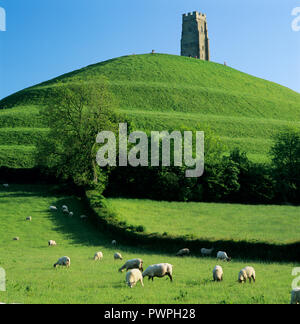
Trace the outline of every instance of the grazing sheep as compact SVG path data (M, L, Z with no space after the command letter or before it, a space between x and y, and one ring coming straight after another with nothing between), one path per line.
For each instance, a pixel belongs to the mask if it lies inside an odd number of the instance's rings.
M238 281L239 283L243 283L247 281L248 278L249 280L250 284L251 282L252 278L255 284L256 279L256 275L255 271L253 267L247 267L243 269L239 272Z
M73 217L74 215L73 211L72 213L71 211L69 214L69 217Z
M70 258L65 256L65 257L60 258L57 262L57 263L54 264L54 268L56 268L58 266L64 266L68 268L70 267L71 263L71 262Z
M26 221L32 221L32 217L30 216L26 218Z
M56 241L52 240L49 240L48 243L49 248L51 246L57 246L57 245Z
M173 281L172 273L173 271L173 267L171 264L165 263L161 263L163 264L158 264L149 266L143 273L143 278L147 276L148 276L149 281L151 278L153 282L154 278L155 277L161 278L167 276L170 278L171 282Z
M64 210L68 210L68 206L64 205L62 207L63 212Z
M119 270L119 272L123 272L126 268L126 271L133 269L138 269L142 271L143 271L143 260L141 259L134 259L126 262Z
M57 207L53 206L50 206L49 210L50 208L50 211L57 211Z
M18 237L13 238L14 241L20 241L20 238Z
M181 250L177 252L176 256L185 256L190 255L190 250L187 248L183 249L181 249Z
M219 251L217 254L217 259L224 261L226 261L230 262L231 260L230 256L229 258L226 252Z
M218 282L223 281L223 270L221 266L216 266L213 271L213 280Z
M202 247L201 252L202 256L211 256L214 250L214 248L209 249L203 248Z
M117 245L117 241L115 240L113 240L112 243L112 245L116 246Z
M103 253L101 252L97 252L94 256L94 260L97 261L98 260L102 260L103 258Z
M300 288L295 288L291 293L291 305L293 305L300 304Z
M3 184L4 189L5 188L9 188L9 184Z
M133 269L128 272L127 272L126 276L126 280L127 284L130 288L132 288L140 281L142 286L144 287L143 281L143 277L141 271L137 269Z
M114 255L114 259L117 260L123 260L123 258L121 254L119 253L115 253Z

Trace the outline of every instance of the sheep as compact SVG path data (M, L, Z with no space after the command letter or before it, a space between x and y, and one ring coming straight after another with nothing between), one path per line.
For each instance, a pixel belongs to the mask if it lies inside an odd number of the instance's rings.
M95 252L94 259L95 261L100 260L104 259L103 258L103 253L101 252L97 252L96 254Z
M48 243L49 248L51 246L57 246L57 245L56 241L52 240L49 240Z
M69 214L69 217L73 217L74 215L73 211L72 213L71 211Z
M183 249L177 252L176 256L186 256L190 254L190 250L186 248L184 249Z
M55 206L51 206L49 207L50 211L57 211L57 207Z
M149 266L143 273L143 278L147 276L148 276L148 280L152 279L152 281L154 281L154 277L162 278L166 276L167 276L170 278L171 282L173 281L173 277L172 273L173 271L173 267L171 264L165 263L161 263L163 264L158 264Z
M201 252L202 256L211 256L214 250L214 248L209 249L203 248L202 247Z
M117 260L123 260L123 258L121 254L119 253L115 253L114 255L114 259Z
M20 241L20 238L18 237L13 238L14 241Z
M5 188L9 188L9 184L3 184L4 189Z
M117 245L117 241L115 240L113 240L111 244L115 246Z
M140 281L143 288L144 286L143 281L143 277L141 271L137 269L133 269L128 272L127 272L126 276L126 280L127 284L130 288L132 288Z
M32 221L32 217L30 216L26 218L26 221Z
M70 267L71 263L71 262L70 258L65 256L65 257L60 258L57 262L57 263L54 264L54 268L56 268L58 266L64 266L68 268Z
M126 271L133 269L138 269L142 271L144 271L143 268L143 260L141 259L135 259L131 260L128 260L119 270L119 272L123 272L126 268Z
M217 259L224 261L226 261L230 262L231 260L230 256L229 258L226 252L219 251L217 254Z
M213 280L218 282L223 281L223 270L221 266L216 266L213 271Z
M291 305L293 305L300 304L300 288L296 288L292 290L291 295Z
M238 278L238 282L241 283L243 283L247 281L248 278L250 283L251 283L252 278L255 284L256 279L256 275L255 271L253 267L247 267L243 269L239 272Z
M68 210L68 206L64 205L62 207L62 211L67 210Z

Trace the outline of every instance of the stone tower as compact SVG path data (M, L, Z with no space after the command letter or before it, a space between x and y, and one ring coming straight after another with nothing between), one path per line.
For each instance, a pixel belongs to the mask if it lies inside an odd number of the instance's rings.
M198 12L194 12L192 13L184 14L183 17L182 35L181 44L181 56L187 56L196 57L200 59L209 61L210 57L209 40L208 35L207 20L206 15Z

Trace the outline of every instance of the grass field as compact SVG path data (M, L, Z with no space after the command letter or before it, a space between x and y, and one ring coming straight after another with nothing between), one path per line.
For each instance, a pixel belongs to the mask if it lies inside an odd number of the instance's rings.
M26 152L28 159L26 167L30 168L34 162L34 154L29 162L27 146L34 146L37 134L43 135L47 132L45 128L45 122L39 117L38 112L45 98L51 99L53 87L57 87L57 81L61 81L66 84L76 83L85 84L95 82L100 75L106 76L110 81L112 91L118 99L120 106L120 111L126 114L135 124L137 129L148 131L155 130L178 130L182 129L199 130L212 130L228 148L238 147L247 152L252 160L259 162L268 162L269 158L267 154L271 146L273 136L279 132L289 127L300 128L300 94L277 84L254 77L220 64L171 55L157 54L153 55L135 55L118 58L90 66L67 74L33 87L21 91L0 101L0 166L15 167L19 165L25 167L22 158L22 149ZM14 157L5 158L5 154L1 154L2 149L7 150L6 145L19 146Z
M281 244L295 243L300 241L300 232L299 217L300 207L286 206L243 205L233 204L199 203L167 202L162 202L146 200L124 199L109 199L109 205L117 214L120 220L135 226L143 225L146 229L146 233L157 233L161 234L166 233L173 236L183 236L188 234L192 235L196 238L205 239L212 241L223 240L244 240L250 242L261 242Z
M113 249L110 243L112 239L109 235L97 231L88 223L81 222L78 216L87 212L79 198L59 195L50 186L26 185L11 185L9 189L0 188L0 266L6 270L7 280L7 292L0 292L0 302L15 303L121 303L126 304L149 303L176 303L180 304L199 303L265 303L270 304L289 303L292 279L291 273L296 264L271 264L252 262L243 262L235 260L231 263L222 263L225 274L224 282L219 284L212 282L212 270L216 263L216 259L176 258L170 255L163 255L156 251L150 251L137 247L119 246ZM144 289L140 286L130 290L124 283L125 275L117 272L122 263L113 261L113 255L116 250L122 253L125 259L141 257L146 265L162 262L171 262L174 266L174 283L164 279L156 279L154 283L146 281ZM247 265L255 266L257 273L257 283L253 285L240 285L236 282L239 270ZM52 213L48 211L50 205L61 206L66 203L75 213L74 218L68 218L60 212ZM70 269L54 269L53 265L60 256L69 255L72 264ZM104 252L104 259L101 263L92 261L94 253L100 250ZM46 243L51 239L57 241L58 247L49 248ZM32 216L32 222L25 221L26 216ZM20 241L12 241L15 236L20 236Z

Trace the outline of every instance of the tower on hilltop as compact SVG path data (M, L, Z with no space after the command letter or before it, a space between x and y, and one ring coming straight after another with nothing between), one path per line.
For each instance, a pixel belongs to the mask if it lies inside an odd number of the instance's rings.
M204 60L209 61L210 57L209 40L208 35L207 20L206 15L195 11L196 12L185 14L183 16L182 36L181 43L181 56L186 56L195 57Z

